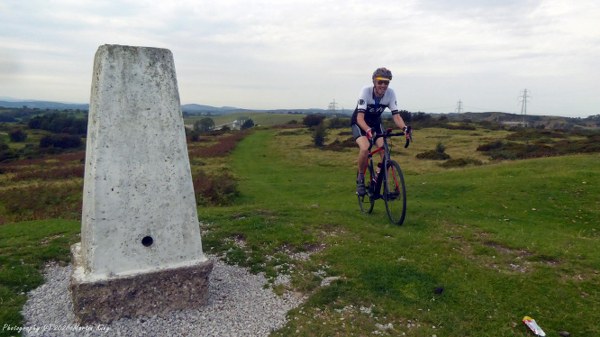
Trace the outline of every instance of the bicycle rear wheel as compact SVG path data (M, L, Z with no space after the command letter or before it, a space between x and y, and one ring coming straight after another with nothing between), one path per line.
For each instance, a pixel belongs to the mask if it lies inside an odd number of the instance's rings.
M390 220L393 224L401 225L404 221L406 213L406 193L404 180L402 172L398 163L392 160L387 165L384 184L384 193L383 198L385 202L387 214Z
M369 173L368 177L365 175L365 182L366 194L361 196L357 194L359 207L362 213L370 214L373 210L375 201L373 194L373 188L370 186L372 181Z

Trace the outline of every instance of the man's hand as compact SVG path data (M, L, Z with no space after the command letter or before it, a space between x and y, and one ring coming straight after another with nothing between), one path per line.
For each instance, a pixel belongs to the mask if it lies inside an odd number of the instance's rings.
M369 138L369 140L373 138L373 136L372 129L370 128L366 130L366 135L368 140Z
M403 129L403 130L405 134L406 142L404 147L407 148L412 140L412 127L408 125L406 125Z
M405 133L405 137L410 140L412 139L412 127L410 125L406 125L403 129L404 133Z

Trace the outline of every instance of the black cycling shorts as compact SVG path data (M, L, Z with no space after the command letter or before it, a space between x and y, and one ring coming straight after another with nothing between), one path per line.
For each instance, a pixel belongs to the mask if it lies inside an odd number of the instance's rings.
M356 140L358 138L362 136L366 136L366 132L360 128L357 124L353 124L352 127L353 138ZM384 134L383 127L380 123L379 125L375 127L371 126L372 132L373 135L378 134Z

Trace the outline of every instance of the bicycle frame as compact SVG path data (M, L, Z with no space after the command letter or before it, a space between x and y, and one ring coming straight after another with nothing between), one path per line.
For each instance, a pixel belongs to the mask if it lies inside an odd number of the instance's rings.
M386 138L397 136L405 136L404 132L392 134L390 128L383 134L378 134L369 140L368 157L366 166L364 172L368 169L368 184L367 194L363 195L358 194L358 201L360 209L364 213L371 213L374 206L375 200L380 199L384 200L387 214L390 220L393 224L401 225L405 219L406 211L406 192L403 174L399 164L390 158L390 146ZM381 155L381 162L378 166L380 171L376 173L373 156ZM411 138L409 133L406 141L405 148L408 146ZM383 139L381 146L376 145L379 138Z
M402 132L392 134L388 129L387 132L383 134L378 134L370 140L369 152L368 157L367 165L366 169L369 169L369 177L375 177L375 187L371 184L369 185L370 193L372 193L371 198L378 199L382 197L379 191L381 190L381 186L385 172L382 168L386 168L390 159L390 151L388 142L386 138L397 136L402 136L406 134ZM373 159L373 155L383 152L381 163L378 165L380 169L377 175L374 166ZM379 147L372 151L371 150L376 144L378 138L383 138L383 145Z

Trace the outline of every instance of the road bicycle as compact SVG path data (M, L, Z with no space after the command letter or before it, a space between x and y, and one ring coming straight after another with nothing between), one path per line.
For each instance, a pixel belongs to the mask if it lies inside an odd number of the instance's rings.
M388 141L389 138L401 136L406 136L406 142L404 147L407 148L412 140L410 130L408 131L408 135L404 132L392 133L392 129L387 129L385 133L376 135L370 139L369 154L364 178L366 193L365 195L358 195L358 202L361 212L370 214L373 210L376 199L384 199L387 214L392 224L400 225L404 222L406 214L406 192L403 174L399 164L390 158L390 151L391 145ZM382 160L377 166L377 170L374 162L373 155L383 152ZM383 138L383 145L372 150L378 138Z

